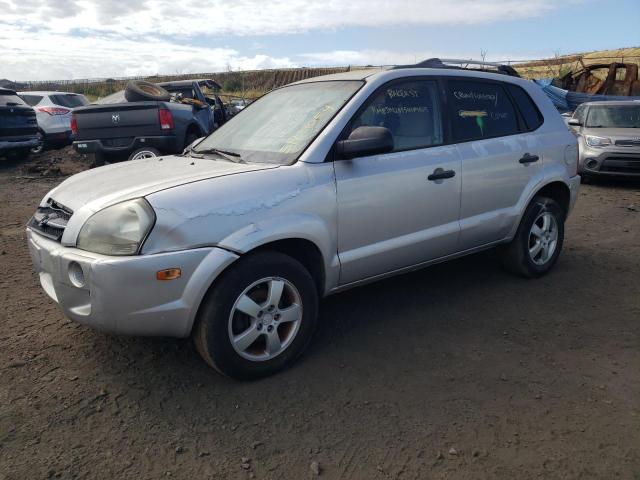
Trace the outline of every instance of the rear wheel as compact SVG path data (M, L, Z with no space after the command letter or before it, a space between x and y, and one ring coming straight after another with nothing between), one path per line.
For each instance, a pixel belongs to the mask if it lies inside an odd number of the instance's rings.
M38 144L35 148L34 146L31 150L31 153L35 154L39 154L46 150L46 144L45 137L42 131L38 131L37 135L38 139Z
M129 155L128 160L138 160L148 158L152 158L156 157L161 156L161 152L155 148L151 147L142 147L135 150Z
M518 275L530 278L542 276L549 271L557 261L563 246L565 213L556 201L548 197L536 196L526 209L515 236L511 243L506 246L502 252L502 262L506 269Z
M316 286L309 272L295 259L277 252L260 252L241 259L214 284L206 296L199 311L197 324L194 329L194 340L197 349L206 362L223 374L238 379L252 379L268 376L288 367L300 356L309 344L316 327L318 298Z

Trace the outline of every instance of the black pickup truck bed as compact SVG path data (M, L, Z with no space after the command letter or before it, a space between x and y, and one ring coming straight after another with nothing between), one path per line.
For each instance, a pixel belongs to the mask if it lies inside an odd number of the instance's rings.
M148 100L128 102L123 92L119 92L96 103L75 109L72 124L74 139L73 146L80 153L96 154L101 159L112 159L141 158L161 154L174 154L182 152L185 147L197 138L208 135L220 124L216 117L218 99L207 99L200 89L198 81L183 81L170 84L158 84L174 95L180 94L180 101L166 101Z

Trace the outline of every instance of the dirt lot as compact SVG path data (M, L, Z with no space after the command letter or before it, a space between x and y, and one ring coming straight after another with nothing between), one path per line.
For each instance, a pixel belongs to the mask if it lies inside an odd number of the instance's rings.
M123 338L98 333L67 321L42 291L31 268L23 229L40 198L62 178L46 178L6 162L0 164L0 302L0 479L88 478L299 479L314 477L311 464L316 461L323 479L591 479L640 479L640 184L600 184L583 186L576 211L568 222L565 250L554 272L541 280L528 281L512 277L498 268L490 252L357 289L324 300L321 310L321 326L311 350L292 370L260 382L240 383L221 377L205 366L187 340ZM63 174L70 166L56 161Z

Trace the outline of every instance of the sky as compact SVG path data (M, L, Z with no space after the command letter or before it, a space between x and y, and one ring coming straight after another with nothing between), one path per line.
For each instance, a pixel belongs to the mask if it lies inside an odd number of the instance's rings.
M640 0L321 0L0 0L0 77L12 80L53 80L189 73L308 66L372 65L413 63L430 57L479 59L483 52L487 61L536 59L592 50L640 46Z

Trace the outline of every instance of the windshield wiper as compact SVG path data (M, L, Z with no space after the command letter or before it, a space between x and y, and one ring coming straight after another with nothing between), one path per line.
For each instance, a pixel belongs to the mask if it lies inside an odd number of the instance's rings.
M245 163L240 154L236 152L229 151L215 148L208 148L210 149L198 150L191 150L192 153L201 154L216 154L230 161L238 163Z

